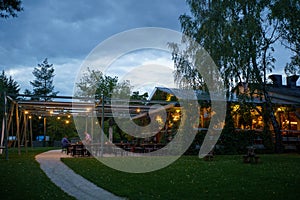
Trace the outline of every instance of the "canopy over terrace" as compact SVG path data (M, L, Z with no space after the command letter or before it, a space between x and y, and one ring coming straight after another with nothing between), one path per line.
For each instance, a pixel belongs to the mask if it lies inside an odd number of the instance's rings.
M22 144L27 148L27 132L29 127L27 122L33 115L45 118L44 119L44 139L45 141L46 129L46 117L53 116L58 116L78 114L83 114L95 107L95 105L90 102L85 98L75 98L67 96L40 96L26 95L22 94L14 95L9 94L5 96L6 102L4 106L6 111L6 115L4 115L4 120L5 124L4 129L6 141L5 147L8 148L9 139L9 135L10 130L12 131L17 143L20 155L20 148ZM30 142L32 146L32 120L30 120ZM40 101L40 99L48 98L52 101ZM72 99L80 101L72 104Z
M97 101L91 98L86 98L66 96L37 96L21 94L15 95L9 95L9 94L4 97L8 100L5 102L11 102L4 105L7 114L4 117L5 124L4 129L6 141L8 142L8 134L13 120L16 122L16 135L19 151L20 154L20 148L21 134L26 137L27 116L34 115L44 117L44 121L49 116L63 116L67 115L80 116L86 116L93 112L102 119L113 117L112 110L114 111L115 115L119 113L118 117L122 117L132 119L136 116L148 112L152 104L168 105L173 102L159 101L144 101L136 100L132 101L116 99L115 100L107 99ZM40 98L50 98L52 101L41 101ZM25 142L24 146L27 147L27 143ZM46 131L44 128L44 136ZM8 148L6 142L6 149Z
M50 97L55 100L49 101L45 101L27 100L23 99L19 100L13 100L13 101L18 107L21 112L26 112L31 115L44 116L62 115L71 114L75 114L84 115L86 112L91 110L95 108L95 103L92 103L89 101L76 102L72 103L72 97ZM58 102L59 99L63 99L59 101Z
M46 96L53 100L49 101L43 101L26 99L26 97L35 98L44 98L45 96L37 96L20 94L12 99L11 95L6 97L18 106L19 111L29 113L32 115L43 116L63 115L70 114L78 116L86 116L87 113L96 112L98 117L113 117L112 110L116 113L122 113L122 117L133 117L142 113L146 113L150 108L153 104L167 105L165 104L174 104L174 102L158 101L125 100L119 99L108 99L97 101L91 98L76 97L64 96ZM112 100L115 103L111 104ZM130 115L126 115L127 112Z

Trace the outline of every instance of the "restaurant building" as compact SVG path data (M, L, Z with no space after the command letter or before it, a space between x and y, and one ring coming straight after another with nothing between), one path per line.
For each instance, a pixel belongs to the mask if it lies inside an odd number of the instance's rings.
M275 117L280 128L282 136L282 142L284 150L299 150L300 144L300 86L297 86L297 81L299 77L295 75L286 78L286 84L283 84L282 77L281 75L269 75L271 82L265 86L272 103ZM265 131L266 126L270 134L272 134L273 142L275 142L274 129L269 119L267 123L264 118L263 107L267 105L263 94L256 89L254 84L239 83L237 87L233 91L227 101L228 106L233 122L235 132L242 132L246 134L249 132L255 133L257 135L252 137L253 141L249 141L249 144L256 144L258 148L265 148L264 142L260 134ZM162 101L169 102L175 106L168 108L169 117L165 128L162 130L163 134L158 134L157 140L160 141L165 137L172 139L173 130L180 118L181 113L179 105L174 104L174 102L178 102L176 95L178 89L174 89L161 87L156 87L152 93L149 100L152 101ZM210 96L206 93L202 91L195 91L195 95L197 98L200 106L199 113L200 118L198 126L199 132L204 131L209 127L211 117L214 113L210 106ZM240 98L245 96L248 98ZM156 117L159 121L159 116Z

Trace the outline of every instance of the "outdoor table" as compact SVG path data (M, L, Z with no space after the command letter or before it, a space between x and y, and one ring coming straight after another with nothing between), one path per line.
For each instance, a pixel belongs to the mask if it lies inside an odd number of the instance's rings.
M71 155L74 156L84 156L85 154L85 148L83 144L71 144Z

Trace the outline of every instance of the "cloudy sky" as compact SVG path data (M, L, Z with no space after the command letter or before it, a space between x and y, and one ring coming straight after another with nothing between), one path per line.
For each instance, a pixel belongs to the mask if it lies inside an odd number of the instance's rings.
M59 95L72 95L74 82L76 76L83 61L96 46L108 38L114 35L127 30L143 27L160 27L180 31L180 26L178 18L181 14L188 13L188 8L184 0L75 0L44 0L40 1L34 0L24 0L23 5L24 11L18 14L18 18L0 19L0 27L2 31L0 33L0 71L4 69L7 74L11 75L20 84L22 93L26 89L33 90L29 83L34 79L32 72L34 68L46 58L54 65L56 75L54 80L55 90L60 91ZM149 63L150 58L166 65L171 64L170 58L163 53L144 54L141 62ZM284 72L278 67L284 65L287 59L288 55L283 53L278 53L277 71L281 73ZM124 59L133 61L136 57L142 58L134 54ZM129 66L123 63L122 66Z

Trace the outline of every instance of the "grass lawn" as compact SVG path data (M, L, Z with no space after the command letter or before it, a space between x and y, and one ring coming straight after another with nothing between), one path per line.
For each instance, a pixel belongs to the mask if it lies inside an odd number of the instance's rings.
M102 164L94 158L64 158L63 161L75 171L100 186L120 196L127 197L130 199L286 199L300 199L300 154L289 154L287 155L260 155L262 162L258 164L246 164L242 163L242 156L237 155L233 156L216 156L213 161L203 161L194 156L184 156L171 165L163 169L153 172L141 174L133 174L121 172L111 169ZM23 150L21 157L17 153L17 149L10 149L9 156L9 161L5 160L5 155L0 155L0 193L1 199L73 199L55 186L42 171L34 158L35 155L44 151L49 150L49 148L34 148L32 151L29 147L27 154Z
M141 174L134 174L121 172L108 168L93 158L64 158L63 161L76 172L95 183L95 184L120 196L126 197L130 199L286 199L300 199L300 154L289 154L287 155L260 155L261 159L261 163L257 164L243 164L241 155L229 156L216 156L213 161L204 161L195 156L184 156L171 165L158 171Z
M0 195L1 199L65 199L74 199L65 193L54 184L50 180L39 167L39 163L35 161L35 155L50 149L48 148L36 148L32 149L28 148L28 154L23 149L19 156L17 149L9 149L9 160L5 160L5 154L0 155Z

